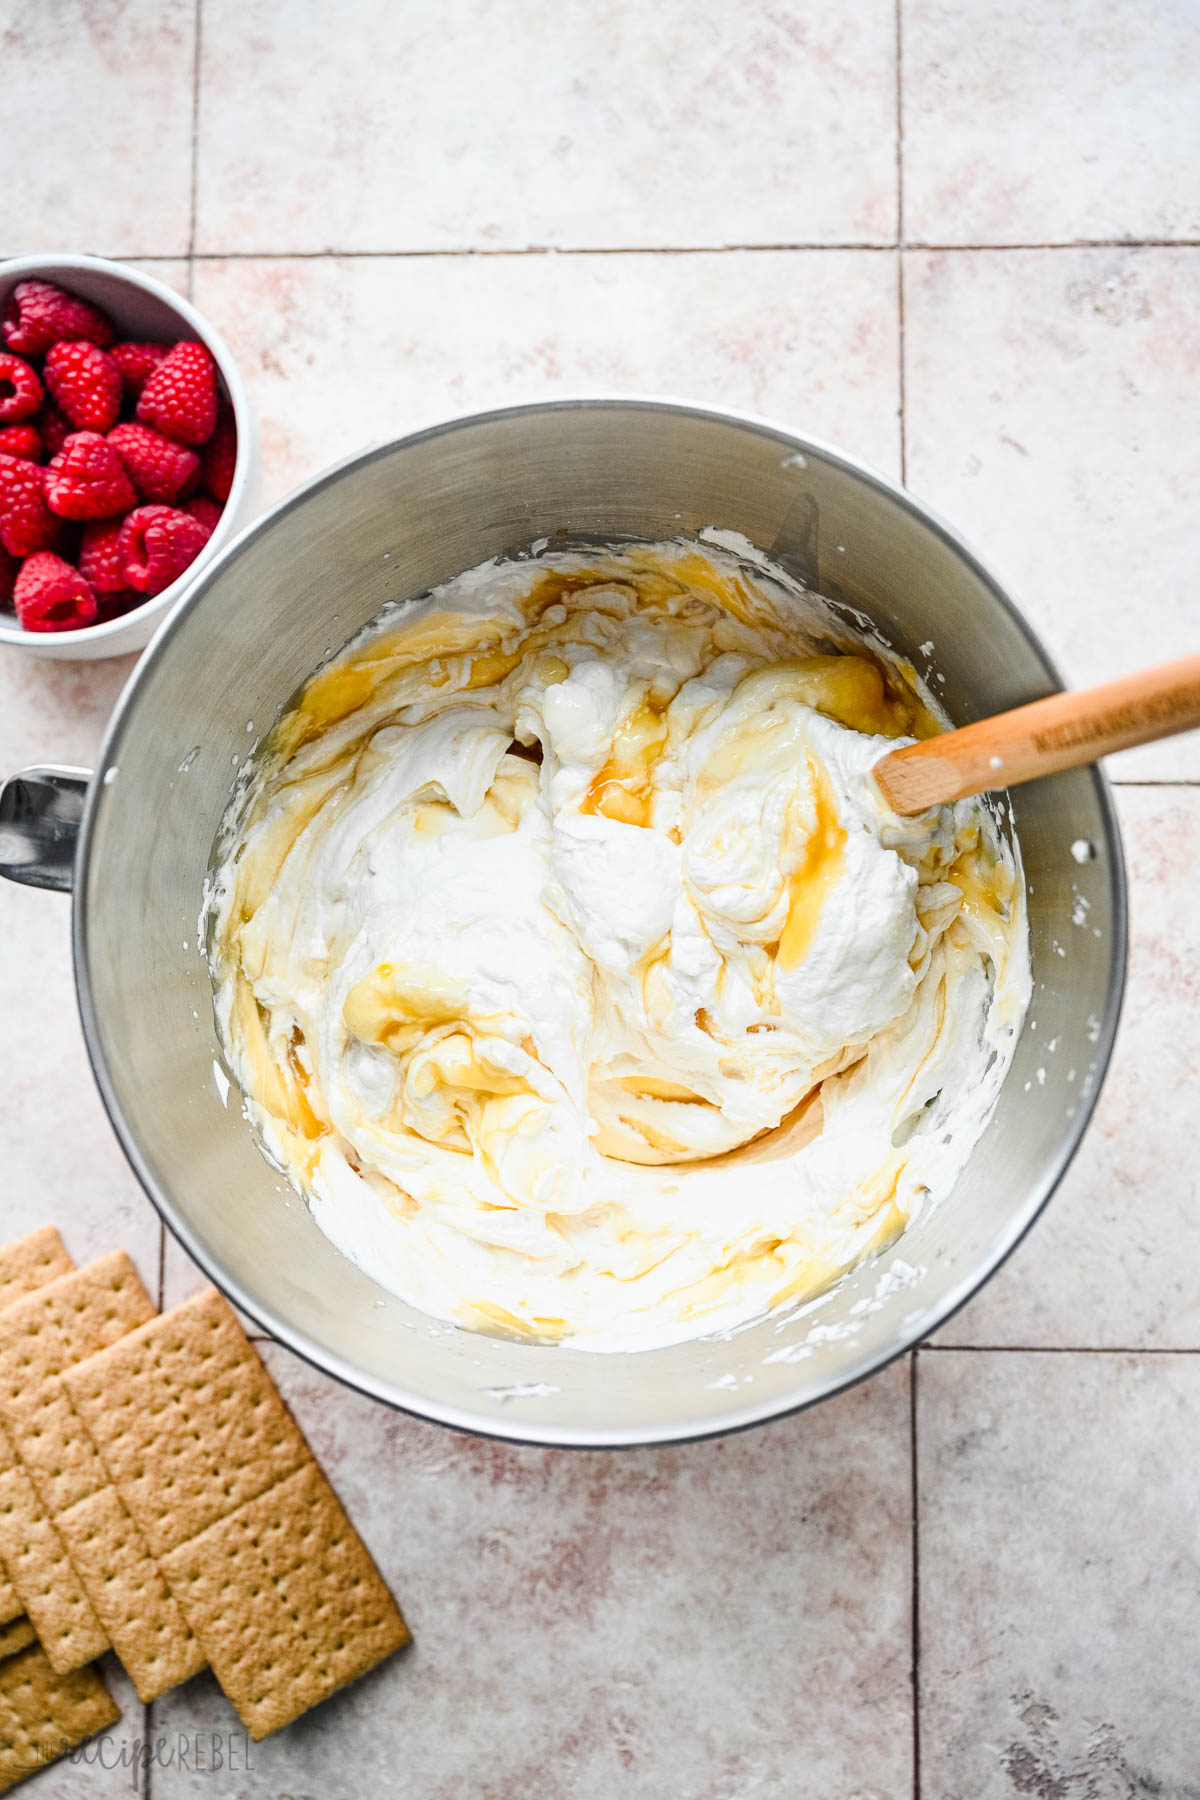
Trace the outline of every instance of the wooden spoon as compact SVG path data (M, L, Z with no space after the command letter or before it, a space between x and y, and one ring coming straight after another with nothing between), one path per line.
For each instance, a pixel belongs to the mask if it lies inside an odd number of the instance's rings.
M1003 788L1094 761L1116 751L1200 727L1200 656L1192 656L1083 691L1065 692L891 752L874 765L873 772L888 804L904 816L991 789Z

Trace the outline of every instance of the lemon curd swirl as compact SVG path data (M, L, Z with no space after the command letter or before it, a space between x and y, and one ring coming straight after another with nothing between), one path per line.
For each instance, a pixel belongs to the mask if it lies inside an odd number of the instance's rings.
M219 1025L252 1122L331 1238L377 1280L427 1312L478 1328L602 1349L640 1348L731 1326L825 1287L949 1190L991 1112L1029 996L1027 937L1019 863L978 801L904 820L889 811L869 772L886 747L945 728L911 669L835 622L826 603L725 549L680 542L480 567L376 623L311 680L261 749L223 837L207 905Z

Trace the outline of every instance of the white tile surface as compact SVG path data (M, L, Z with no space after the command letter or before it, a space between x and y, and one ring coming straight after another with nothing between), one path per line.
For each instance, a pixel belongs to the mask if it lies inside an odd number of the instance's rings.
M1104 239L1194 239L1200 236L1200 32L1193 0L1137 8L1116 0L1058 0L1052 5L1015 7L1004 0L902 0L905 229L908 241L937 244L1039 243Z
M701 245L895 240L895 27L892 0L862 0L850 11L797 0L780 7L767 0L662 0L654 7L617 3L549 9L533 0L448 0L439 7L396 6L385 0L205 0L199 147L198 246L212 252Z
M95 1087L82 1038L73 990L68 897L0 882L0 1112L4 1237L14 1237L47 1222L57 1223L77 1263L120 1245L131 1253L152 1295L158 1288L160 1232L158 1222L116 1143ZM40 662L8 650L0 658L0 769L4 774L38 762L90 767L106 718L134 659L78 665Z
M1192 427L1200 402L1200 249L909 253L905 257L906 433L908 485L965 532L1014 594L1075 686L1196 651L1200 632L1200 436ZM1114 758L1112 774L1125 779L1200 777L1200 737L1194 734Z
M10 255L53 250L90 251L119 257L183 254L189 247L195 0L89 4L87 0L10 0L1 10L5 146L0 152L0 254Z
M534 1792L598 1800L621 1794L712 1800L899 1796L911 1792L908 1380L903 1364L813 1413L709 1445L626 1453L547 1452L467 1438L396 1415L318 1376L278 1346L268 1347L267 1363L398 1598L414 1633L413 1646L252 1753L253 1774L230 1785L238 1800L368 1793L383 1800L520 1800ZM207 1676L153 1705L154 1731L228 1729L233 1715ZM207 1799L205 1782L155 1770L155 1800Z
M210 1279L192 1259L168 1228L164 1228L162 1290L161 1304L164 1310L177 1305L211 1284ZM235 1307L238 1319L248 1335L261 1340L265 1335L261 1327L245 1313Z
M268 492L273 495L370 440L396 435L449 413L561 394L620 391L678 395L768 414L838 443L891 472L898 472L897 280L893 257L869 251L713 255L202 261L196 268L195 301L228 337L247 377L262 433Z
M1200 1427L1200 1357L1057 1356L1052 1354L928 1352L919 1359L921 1794L930 1800L1126 1800L1193 1795L1200 1762L1200 1720L1192 1675L1200 1655L1200 1522L1195 1483L1195 1445Z
M117 1247L128 1249L152 1297L158 1290L160 1233L158 1221L118 1147L96 1091L78 1023L72 982L69 907L66 897L8 885L0 885L0 933L7 950L0 962L0 1141L3 1145L4 1239L15 1237L46 1223L57 1223L77 1264Z
M1117 791L1132 889L1131 957L1125 1006L1113 1063L1091 1128L1062 1187L1009 1263L939 1335L939 1342L969 1344L1200 1348L1200 1204L1192 1131L1200 1088L1200 1057L1193 1028L1200 985L1200 916L1195 897L1195 872L1200 860L1200 790L1193 788L1128 789Z

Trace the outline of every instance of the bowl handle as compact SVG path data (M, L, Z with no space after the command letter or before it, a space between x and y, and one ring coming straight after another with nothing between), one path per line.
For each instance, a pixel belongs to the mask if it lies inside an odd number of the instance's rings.
M91 774L88 770L38 765L24 770L0 784L0 876L25 885L61 891L72 890L75 849Z

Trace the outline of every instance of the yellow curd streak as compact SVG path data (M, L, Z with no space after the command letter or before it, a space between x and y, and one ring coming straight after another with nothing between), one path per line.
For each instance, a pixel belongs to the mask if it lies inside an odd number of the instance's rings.
M664 715L665 707L647 696L619 722L614 732L609 757L593 778L581 805L581 812L600 815L642 828L651 826L653 812L653 771L668 735L668 724Z
M247 984L241 982L234 991L231 1028L245 1059L253 1070L254 1078L251 1090L259 1103L297 1139L310 1144L327 1135L332 1127L314 1111L312 1079L299 1061L294 1046L290 1046L281 1064L272 1054L253 992Z
M823 767L809 754L808 760L816 811L816 821L801 858L788 880L789 907L776 958L778 966L786 971L796 967L808 953L815 938L826 897L840 878L844 868L846 833L840 822L833 794Z
M413 624L384 634L347 660L336 662L307 683L295 708L281 720L271 738L270 749L287 756L368 705L383 684L405 670L427 661L478 653L498 644L503 634L499 622L462 614L434 613Z
M1014 882L1011 872L1002 864L986 856L977 845L962 852L945 872L944 879L959 889L963 897L963 911L985 924L1009 918L1013 898Z
M392 1049L405 1048L431 1026L455 1024L464 1017L467 997L464 988L430 965L408 964L398 971L389 963L381 963L358 981L349 992L343 1006L343 1018L350 1032L363 1043L380 1043Z

